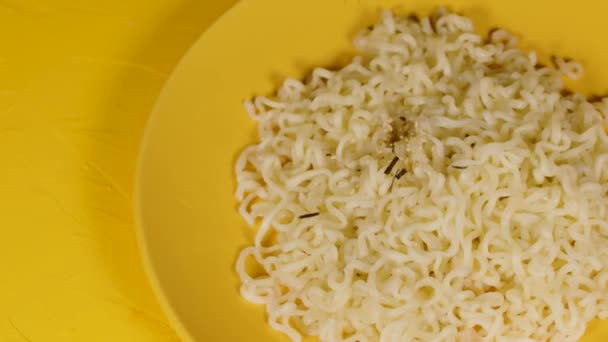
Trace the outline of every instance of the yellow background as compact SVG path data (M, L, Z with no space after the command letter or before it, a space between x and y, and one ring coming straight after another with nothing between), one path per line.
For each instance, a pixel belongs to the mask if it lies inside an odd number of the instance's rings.
M210 23L235 1L226 0L0 0L0 253L0 342L31 341L35 342L62 341L178 341L176 335L168 325L155 300L141 267L132 220L132 190L136 156L144 123L161 87L179 59Z
M0 341L62 342L79 341L179 341L160 310L141 267L133 228L132 209L133 174L143 126L161 88L179 59L210 23L236 0L0 0L0 158ZM553 25L536 25L527 35L536 39L551 37L562 39L550 31L557 21L569 19L569 10L557 11L558 6L573 3L565 1L534 2L536 11L544 6L562 15L536 19L534 10L518 13L500 9L499 24L514 28L538 20L550 20ZM546 50L574 55L580 50L598 57L606 51L604 44L588 44L574 36L563 33L570 45L565 50L553 41L545 41ZM579 19L572 23L585 32L595 32L603 38L604 22ZM587 61L589 69L604 72L602 57ZM597 76L584 83L586 89L598 89L602 83ZM260 308L256 315L251 315L251 326L263 326ZM605 337L595 324L590 330L600 340ZM312 66L325 60L318 56L309 61ZM606 5L596 12L600 20ZM233 276L226 267L226 277Z

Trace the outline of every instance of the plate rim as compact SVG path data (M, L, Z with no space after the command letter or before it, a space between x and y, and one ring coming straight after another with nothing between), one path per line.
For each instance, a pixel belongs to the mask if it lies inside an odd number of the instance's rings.
M223 13L213 20L209 26L200 34L179 60L162 87L148 115L141 138L136 160L133 194L133 214L137 246L144 272L156 299L169 324L183 342L196 342L195 338L180 318L170 301L167 293L162 287L160 278L153 264L150 251L148 247L146 229L143 221L144 211L143 181L145 169L144 165L154 126L158 118L161 106L167 97L169 90L175 82L177 75L183 72L185 64L192 58L194 50L203 43L205 37L219 25L237 8L242 6L245 1L239 0L226 8Z

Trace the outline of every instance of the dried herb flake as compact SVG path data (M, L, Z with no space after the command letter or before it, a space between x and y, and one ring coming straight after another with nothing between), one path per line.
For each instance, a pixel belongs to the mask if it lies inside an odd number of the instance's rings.
M384 173L386 175L390 174L390 173L396 164L398 162L399 158L395 156L385 170Z
M301 215L297 218L302 219L314 217L320 215L320 213L318 212L313 212L315 213L310 213Z
M398 180L404 175L407 173L407 170L403 169L401 169L396 173L395 178Z

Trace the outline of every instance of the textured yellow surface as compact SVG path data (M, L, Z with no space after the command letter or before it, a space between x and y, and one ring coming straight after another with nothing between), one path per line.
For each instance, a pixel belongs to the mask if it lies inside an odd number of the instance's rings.
M0 341L66 342L73 341L178 341L160 310L140 264L132 218L132 193L135 162L144 123L159 91L180 57L212 21L235 1L228 0L0 0L0 183Z
M456 0L247 0L241 2L220 19L194 46L173 75L160 98L150 123L142 156L142 167L137 189L138 209L146 255L145 262L155 280L153 284L178 331L199 341L287 341L286 337L269 329L265 322L262 306L249 304L238 296L239 281L233 269L238 250L252 241L251 231L237 213L233 192L235 187L233 169L235 158L244 146L255 139L255 126L242 109L242 101L256 94L269 93L284 76L301 77L315 65L333 65L350 50L352 34L377 19L381 7L396 8L403 12L428 10L439 5L447 5L472 17L479 29L485 31L494 26L507 28L522 38L523 47L535 47L545 61L551 53L577 58L589 71L584 78L572 86L579 91L604 93L608 88L606 29L604 17L608 10L608 2L590 0L510 1ZM595 321L589 328L584 342L608 341L608 323Z

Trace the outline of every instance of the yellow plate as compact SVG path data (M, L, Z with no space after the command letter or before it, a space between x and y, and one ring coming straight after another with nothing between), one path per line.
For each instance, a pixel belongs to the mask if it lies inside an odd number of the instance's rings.
M536 48L542 58L554 53L581 60L588 72L581 82L572 86L587 93L608 90L608 69L604 63L608 52L604 14L608 12L608 2L588 0L568 1L538 1L518 0L504 1L462 0L444 1L314 0L300 1L270 0L248 0L238 4L226 14L195 44L166 85L150 121L141 155L137 193L137 206L141 245L149 274L162 304L181 335L187 340L208 341L287 341L285 337L266 326L262 307L247 304L238 294L239 282L233 270L237 252L252 240L252 233L237 213L233 194L235 187L233 167L236 155L244 146L255 141L255 127L242 109L242 101L254 95L270 93L285 76L301 77L314 66L332 66L352 52L351 38L357 30L377 20L381 8L390 8L404 14L415 11L424 15L441 4L472 17L479 30L485 31L494 26L506 28L521 36L523 46ZM583 341L604 341L608 336L608 324L594 321Z

